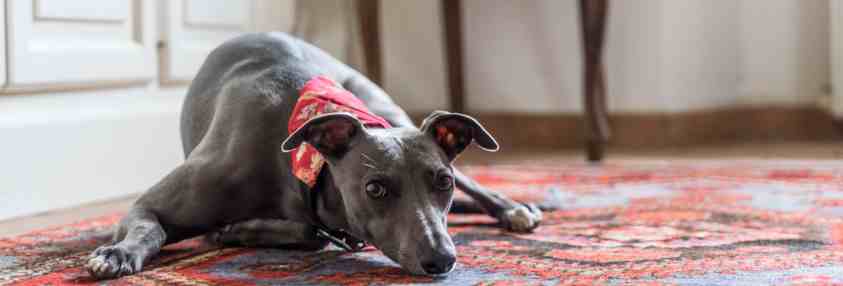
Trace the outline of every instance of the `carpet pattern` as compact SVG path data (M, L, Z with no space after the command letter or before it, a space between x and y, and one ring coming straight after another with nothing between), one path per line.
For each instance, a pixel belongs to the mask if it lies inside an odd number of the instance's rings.
M559 206L562 210L545 213L544 223L532 234L506 233L494 227L494 221L482 215L450 215L449 228L458 249L458 267L443 279L408 275L376 250L369 248L357 253L346 253L331 247L317 253L270 249L219 248L195 239L168 246L140 274L99 283L103 285L272 285L332 284L351 285L416 284L499 285L843 285L843 164L793 161L631 161L610 161L599 166L570 162L536 162L512 165L468 166L463 169L484 184L521 201L539 202ZM0 238L0 284L30 285L95 284L82 267L89 252L107 239L108 231L119 218L120 213L11 238Z

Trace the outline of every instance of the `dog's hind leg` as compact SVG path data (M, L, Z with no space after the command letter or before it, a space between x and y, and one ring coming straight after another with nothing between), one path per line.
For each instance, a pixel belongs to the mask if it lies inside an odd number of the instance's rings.
M229 225L215 232L210 233L205 236L207 240L229 246L265 247L274 248L284 248L304 250L317 250L325 247L329 241L319 238L316 234L316 229L307 224L287 220L273 219L252 219Z
M449 211L450 213L461 214L485 214L486 212L484 208L476 201L469 199L463 199L455 198L452 202L451 207Z
M455 198L452 202L450 213L461 214L485 214L486 211L481 204L476 201L471 199ZM538 210L545 211L554 211L560 208L556 205L551 203L545 204L537 204Z
M476 182L454 167L454 173L456 186L474 200L478 205L482 209L491 216L497 218L504 228L512 231L523 232L529 232L538 226L542 219L542 212L535 204L521 204L493 191L487 189ZM467 205L463 206L466 212L474 211L478 208Z

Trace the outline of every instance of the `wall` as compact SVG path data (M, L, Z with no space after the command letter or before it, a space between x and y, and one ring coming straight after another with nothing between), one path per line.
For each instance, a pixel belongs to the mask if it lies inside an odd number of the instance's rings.
M464 18L465 24L466 72L467 106L473 112L498 111L527 112L574 112L579 110L579 98L571 95L579 93L579 51L576 11L573 1L496 1L473 0L465 1Z
M444 46L442 41L441 12L440 1L396 0L381 1L382 8L382 31L384 70L384 87L395 99L398 104L410 111L426 111L438 109L447 109L448 104L444 56Z
M740 35L741 69L740 102L752 104L763 102L780 105L811 105L828 94L830 81L829 1L752 0L742 0L740 8L741 26Z
M831 108L834 116L838 118L843 117L843 88L843 2L839 1L831 1L829 4L829 18L830 25L829 29L831 34L830 45L832 51L831 68L832 85L838 88L831 88L833 96L827 103Z
M616 113L668 113L742 105L813 105L826 94L829 80L828 1L762 0L720 1L693 0L643 0L639 1L611 1L606 53L610 110ZM466 43L466 80L468 108L472 112L580 113L581 109L579 29L575 0L538 0L532 1L466 0L463 12ZM443 77L444 66L439 66L441 40L436 34L442 28L431 23L439 18L436 1L404 1L386 1L384 21L387 55L386 89L409 109L420 111L444 107L446 101Z
M739 75L741 54L738 48L740 41L738 30L742 23L738 17L738 1L677 1L667 0L662 2L661 49L659 56L662 61L661 93L670 105L661 110L643 110L648 112L656 111L676 112L723 107L732 103L737 95L737 83ZM617 107L625 112L624 106Z

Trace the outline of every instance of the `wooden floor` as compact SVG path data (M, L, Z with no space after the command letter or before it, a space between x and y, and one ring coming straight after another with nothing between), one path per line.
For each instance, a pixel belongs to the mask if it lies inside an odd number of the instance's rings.
M653 159L725 159L795 159L818 160L843 160L843 142L812 142L808 143L743 144L701 147L662 148L657 150L637 149L609 150L608 155L609 160L642 158ZM69 223L83 219L126 210L138 195L133 195L108 201L88 204L68 209L57 210L26 217L0 221L0 236L8 236L24 233L32 230ZM580 150L523 150L505 150L495 153L489 153L473 150L466 153L458 160L462 163L479 163L508 162L539 159L544 160L572 161L583 160L584 156Z

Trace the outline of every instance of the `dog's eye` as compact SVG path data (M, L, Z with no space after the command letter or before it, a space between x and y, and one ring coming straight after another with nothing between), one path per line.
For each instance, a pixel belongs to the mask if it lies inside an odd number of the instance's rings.
M371 182L366 184L365 189L366 193L371 197L376 199L384 197L386 194L386 188L381 184L377 182Z
M447 191L452 189L453 185L453 177L449 175L445 174L440 174L437 178L435 184L435 188L442 191Z

